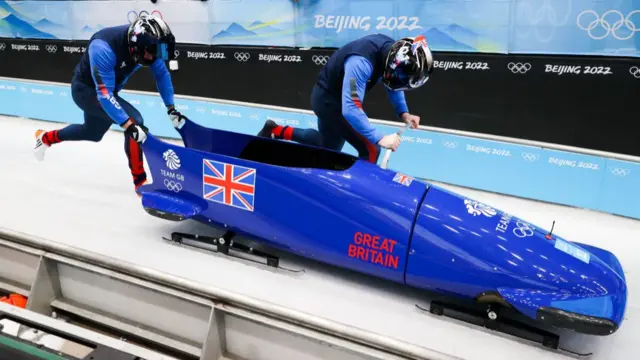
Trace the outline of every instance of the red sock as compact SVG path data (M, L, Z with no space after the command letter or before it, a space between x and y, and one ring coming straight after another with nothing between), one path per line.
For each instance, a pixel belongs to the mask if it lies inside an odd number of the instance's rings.
M289 126L285 126L285 127L281 126L277 126L272 130L272 134L277 138L281 138L287 140L292 140L293 130L293 128Z
M58 135L58 130L54 130L52 131L46 132L42 138L42 142L46 145L50 146L57 143L61 142Z

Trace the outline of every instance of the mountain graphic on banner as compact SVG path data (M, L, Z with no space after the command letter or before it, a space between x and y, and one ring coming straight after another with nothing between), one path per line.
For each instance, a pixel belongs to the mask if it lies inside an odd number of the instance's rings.
M423 34L426 38L431 48L442 51L443 50L473 51L475 51L475 48L462 42L456 40L448 34L436 28L431 28Z
M32 25L40 31L54 33L57 31L64 30L65 28L64 26L54 23L49 20L45 18L43 18Z
M105 26L100 24L97 24L94 28L90 27L91 26L85 25L81 30L82 32L89 33L93 34L93 33L105 28Z
M33 26L29 21L29 18L21 14L12 7L5 1L0 1L0 37L36 38L55 39L56 37L48 32L42 31ZM57 25L49 21L48 23L55 25Z
M477 37L480 35L479 34L472 30L464 27L460 25L453 23L446 27L444 30L446 32L453 36L458 36Z
M12 13L0 20L0 36L5 37L30 38L34 38L55 39L56 37L48 33L39 30L27 22L22 20Z
M259 21L254 21L253 23L248 26L248 30L254 32L258 34L266 34L278 32L282 31L282 30L272 26L266 24L266 23Z
M28 19L23 16L15 10L8 4L7 5L6 1L0 0L0 18L4 18L11 14L15 15L17 17L21 20L27 22L28 22Z
M219 39L233 37L241 37L254 36L258 35L255 32L247 30L242 26L234 22L228 27L226 29L221 31L217 34L213 36L213 39Z
M447 26L443 31L449 35L457 41L474 46L479 41L480 35L474 31L470 29L464 27L457 24L452 24Z

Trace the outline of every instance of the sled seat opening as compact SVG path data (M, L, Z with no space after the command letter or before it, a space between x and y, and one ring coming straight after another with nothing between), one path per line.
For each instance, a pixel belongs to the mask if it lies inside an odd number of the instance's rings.
M239 157L243 159L278 166L301 168L311 168L338 171L342 171L350 168L358 159L351 155L316 147L303 145L293 142L260 138L254 138L246 144Z
M205 127L189 120L182 130L181 135L186 148L211 153L277 166L300 168L310 168L340 171L348 169L354 165L358 158L345 153L296 143L295 142L258 137L245 134Z

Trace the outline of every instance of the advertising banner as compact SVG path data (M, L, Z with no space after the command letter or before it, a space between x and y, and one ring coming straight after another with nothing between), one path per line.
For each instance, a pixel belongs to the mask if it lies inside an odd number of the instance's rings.
M415 0L230 0L208 1L179 0L161 1L155 4L147 0L122 0L114 1L92 0L57 1L24 0L20 1L0 0L0 37L87 40L96 31L109 26L127 24L141 14L155 14L164 18L175 32L178 42L211 45L247 45L301 47L337 47L368 34L383 33L395 38L407 36L425 35L433 50L461 52L563 54L625 56L640 57L640 0L619 0L611 1L589 0Z

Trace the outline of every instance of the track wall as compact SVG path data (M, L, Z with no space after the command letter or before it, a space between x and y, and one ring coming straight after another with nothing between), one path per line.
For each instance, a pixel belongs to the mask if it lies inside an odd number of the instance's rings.
M426 129L405 132L402 148L392 156L391 167L417 177L480 189L640 218L640 163L639 123L633 105L639 94L640 76L636 59L621 57L562 57L439 52L436 73L425 88L406 94L410 110L421 117ZM255 134L269 115L284 124L302 127L316 127L316 118L309 110L309 95L319 69L334 50L198 45L182 44L178 46L180 69L173 76L179 107L188 116L204 125ZM0 95L0 113L59 122L77 123L82 121L82 115L72 101L69 84L75 66L87 45L84 41L0 39ZM150 92L144 94L128 92L122 95L139 108L153 132L159 135L175 137L149 71L144 69L130 79L126 89ZM367 96L363 105L371 118L387 120L376 124L385 132L395 131L394 125L399 125L383 90L379 87ZM268 105L290 108L276 110ZM348 144L344 151L355 152Z

